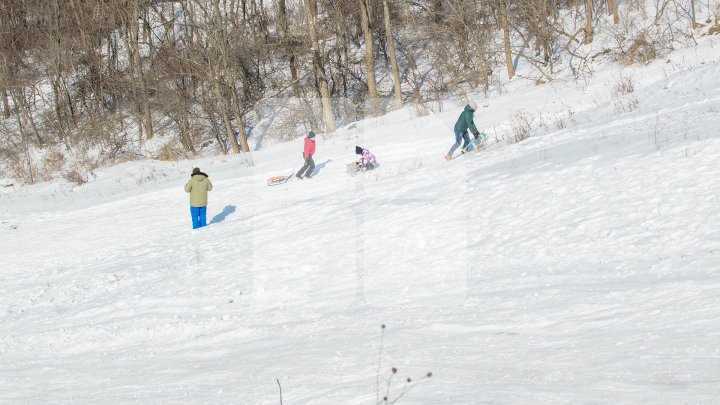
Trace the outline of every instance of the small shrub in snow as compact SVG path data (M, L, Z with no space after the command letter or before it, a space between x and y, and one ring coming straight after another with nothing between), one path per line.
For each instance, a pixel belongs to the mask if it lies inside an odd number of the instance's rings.
M569 123L575 123L574 111L572 109L568 109L567 113L558 113L553 115L554 125L558 129L562 129L566 128Z
M492 135L492 140L493 144L497 145L499 144L510 143L510 142L511 141L507 140L507 135L504 131L495 129L494 133Z
M37 169L34 163L29 150L25 153L8 151L8 154L0 153L0 157L5 161L10 174L13 178L25 184L32 184L40 180Z
M51 150L46 153L43 158L42 168L42 172L43 180L48 181L52 179L53 175L61 171L65 163L65 156L60 152L56 150Z
M716 23L715 25L711 27L708 31L708 35L713 35L720 34L720 23Z
M204 260L204 253L200 248L199 246L195 246L193 252L193 256L191 259L191 263L195 265L197 264L201 264Z
M536 125L535 118L530 114L526 112L521 111L517 111L512 119L510 124L514 140L517 143L522 141L530 137L534 128Z
M656 59L659 55L656 42L647 38L644 32L641 32L633 41L629 48L625 52L622 61L627 65L635 63L640 63L645 64L652 60Z
M161 148L156 155L155 159L163 161L177 161L178 159L186 157L185 154L181 148L171 143L168 143Z
M176 256L169 256L167 259L165 267L168 271L173 272L173 273L177 271L178 264L178 260Z
M385 327L384 323L381 327L380 348L379 347L378 367L376 375L376 404L393 404L398 401L421 381L431 378L433 374L432 372L427 372L422 378L415 380L409 377L405 378L405 383L400 393L391 394L391 388L394 376L398 373L398 369L395 367L390 367L390 372L388 377L384 377L380 375L382 367L382 358ZM381 400L380 397L380 378L385 379L386 383L385 391Z
M619 78L617 82L613 86L612 90L615 95L626 95L634 92L634 79L628 75L624 75L621 73Z
M74 184L78 186L81 186L87 183L89 179L87 175L83 175L76 170L74 169L65 173L62 177L69 182Z
M638 108L639 102L635 97L631 97L627 98L622 98L618 100L613 103L615 114L628 113L634 111Z
M153 167L146 171L144 170L135 178L136 184L139 185L146 183L153 182L160 180L167 177L166 173L158 171L157 168Z
M417 157L409 164L408 171L411 171L418 170L424 167L426 162L419 156L415 156Z

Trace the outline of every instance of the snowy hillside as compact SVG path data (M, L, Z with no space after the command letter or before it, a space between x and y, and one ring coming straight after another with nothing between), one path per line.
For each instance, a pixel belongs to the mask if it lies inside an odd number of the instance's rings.
M370 404L384 395L391 366L399 370L390 382L391 400L400 394L408 376L418 383L397 402L402 404L557 403L715 403L720 396L720 184L720 138L716 129L720 103L719 51L716 37L704 37L697 47L679 51L642 67L603 66L589 82L556 82L536 87L517 79L511 92L483 98L475 119L490 137L484 150L446 162L441 158L453 142L452 127L463 105L445 105L444 112L414 119L411 108L318 137L316 178L267 188L266 177L291 173L301 165L302 140L270 147L253 154L254 167L233 156L178 162L132 162L102 170L86 186L74 188L60 180L19 189L5 188L0 195L0 263L0 403L153 403L278 404L280 383L284 404ZM183 186L193 166L198 166L212 178L207 228L192 231ZM370 148L382 165L377 171L350 178L344 164L355 159L355 144ZM526 126L531 136L520 143L508 142Z

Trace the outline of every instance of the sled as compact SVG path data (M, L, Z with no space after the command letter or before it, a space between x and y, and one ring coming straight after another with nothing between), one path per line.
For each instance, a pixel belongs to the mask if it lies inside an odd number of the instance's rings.
M349 175L353 177L359 172L362 170L358 164L357 162L351 162L346 165L346 171Z
M291 173L290 175L284 176L277 176L269 177L267 180L267 184L268 186L272 186L284 184L288 182L292 177L293 176Z
M349 175L353 177L359 173L362 173L370 170L374 170L377 166L378 168L377 163L373 168L373 169L367 169L361 166L360 166L358 162L351 162L346 165L346 171Z
M468 146L464 149L467 151L477 150L477 146L486 139L486 135L484 132L480 132L477 138L476 138L468 144Z
M460 153L454 156L448 157L448 155L444 155L446 160L452 160L464 155L470 154L470 152L475 151L479 151L479 145L486 139L486 135L484 132L480 132L477 138L473 139L465 148L461 149Z

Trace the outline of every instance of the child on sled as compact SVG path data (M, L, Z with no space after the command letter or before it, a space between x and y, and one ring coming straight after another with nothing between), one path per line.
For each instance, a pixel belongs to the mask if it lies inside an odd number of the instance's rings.
M354 162L348 164L348 173L354 176L358 172L363 172L375 169L378 165L375 156L367 149L356 145L355 150L356 154L360 155L360 159L358 161Z

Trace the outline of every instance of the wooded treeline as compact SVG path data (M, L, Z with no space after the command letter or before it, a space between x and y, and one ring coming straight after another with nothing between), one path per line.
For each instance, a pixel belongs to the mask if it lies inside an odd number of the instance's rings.
M31 183L39 179L27 150L55 145L90 159L86 151L99 148L101 156L94 156L94 165L114 161L128 153L128 144L141 145L161 133L174 135L168 150L192 154L212 143L226 153L249 151L247 136L262 117L258 105L269 99L286 100L293 109L307 106L309 125L320 131L333 131L344 113L336 99L351 103L358 117L378 115L409 102L418 104L475 89L488 89L496 78L514 77L517 59L534 66L538 79L551 80L559 52L580 59L588 57L577 50L593 41L593 25L598 13L606 13L615 24L620 23L616 0L253 0L17 0L0 2L0 153L20 178ZM289 131L278 138L295 136Z

